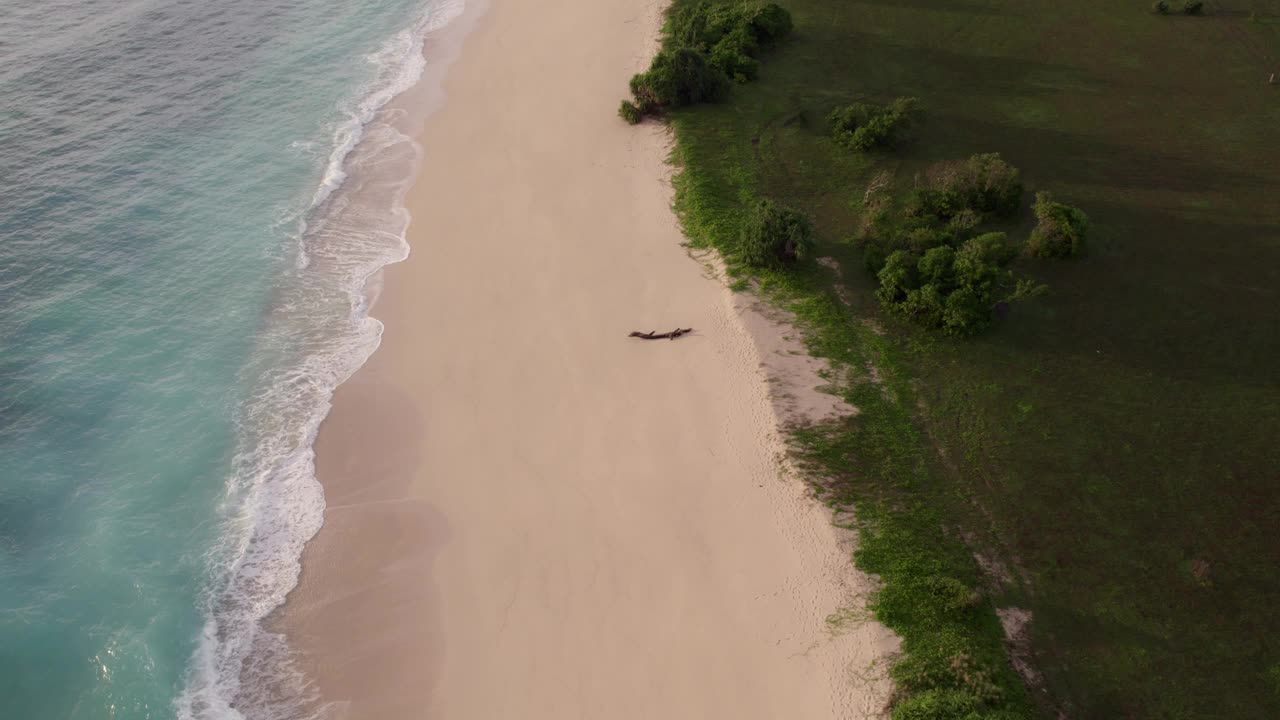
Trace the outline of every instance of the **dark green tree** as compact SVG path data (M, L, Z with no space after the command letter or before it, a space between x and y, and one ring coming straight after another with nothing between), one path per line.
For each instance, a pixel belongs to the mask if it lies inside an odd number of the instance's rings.
M804 214L765 198L756 205L744 226L740 238L739 248L741 259L747 264L760 267L787 267L807 258L812 252L813 246L812 224Z
M713 102L723 99L728 91L728 81L724 74L710 66L703 55L692 49L685 48L673 51L662 50L656 55L650 69L631 78L631 87L636 107L645 115L668 108L678 107L703 102Z
M632 100L620 106L619 115L632 124L647 116L690 104L719 101L727 95L732 80L743 83L756 79L759 72L758 55L763 47L770 47L791 31L791 18L787 11L776 4L699 2L680 5L669 14L663 30L663 46L646 72L635 75L631 81Z

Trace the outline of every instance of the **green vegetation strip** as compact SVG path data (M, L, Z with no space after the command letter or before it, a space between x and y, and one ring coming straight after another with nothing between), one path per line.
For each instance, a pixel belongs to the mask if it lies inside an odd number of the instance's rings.
M676 208L692 245L716 248L730 263L730 273L756 278L761 294L791 311L804 332L809 351L831 362L839 393L862 411L858 415L826 423L789 429L794 452L824 499L834 507L854 507L860 546L854 558L860 568L878 576L882 585L870 605L875 617L903 637L903 652L889 670L897 691L893 709L894 720L941 718L999 719L1027 717L1031 710L1025 689L1005 656L1002 630L991 602L979 591L980 577L976 563L963 544L943 531L942 517L928 498L934 486L926 446L913 423L914 394L888 343L857 319L839 298L831 278L813 263L792 266L810 252L808 220L758 197L749 163L735 163L732 147L721 146L692 116L672 114L677 143L673 160L681 170L676 180ZM676 0L670 17L687 19L700 4ZM677 53L688 48L672 47L681 30L668 21L664 53ZM876 367L876 382L869 379L867 368ZM767 237L778 237L776 248L768 247ZM754 208L744 219L743 207Z
M856 561L886 583L872 609L905 637L897 718L1042 715L1046 717L1270 720L1280 715L1280 492L1275 469L1280 466L1280 327L1275 310L1280 278L1280 168L1273 153L1280 95L1269 79L1280 60L1280 0L1262 0L1245 9L1215 4L1204 17L1159 16L1142 1L1118 5L1110 0L914 0L910 2L785 0L795 28L772 47L753 47L741 79L690 72L665 77L707 80L724 92L719 101L658 107L675 128L679 210L693 242L764 267L735 267L731 288L752 287L795 312L813 353L833 359L832 386L862 410L858 416L793 432L796 450L833 504L853 504L865 541ZM1023 609L1030 618L1019 657L1039 671L1041 683L1022 690L1002 654L992 607ZM996 152L1031 190L1006 216L999 202L978 214L966 178L1007 176L988 154ZM1000 266L993 237L977 243L956 272L965 242L998 232L1017 253L998 275L969 273L970 259ZM905 282L887 303L877 273L902 249L892 269ZM893 113L894 98L916 98L919 111ZM717 67L685 54L683 69ZM699 3L674 0L686 12Z
M927 497L935 489L924 443L913 423L914 394L890 343L853 315L836 294L833 281L820 266L809 264L793 270L751 268L737 262L742 206L755 197L753 178L698 127L698 118L675 116L676 207L693 246L717 248L731 262L730 272L741 277L735 287L744 288L747 272L756 280L761 294L795 314L810 352L831 362L839 393L861 411L855 416L813 426L790 428L794 453L826 502L837 508L854 507L861 545L854 558L859 569L878 575L883 585L870 605L875 617L903 637L903 655L890 669L899 693L893 712L894 720L1027 717L1031 711L1022 683L1009 667L1002 645L1002 631L991 604L976 590L980 583L978 568L961 542L943 532L942 517ZM875 366L879 382L871 382L866 369Z

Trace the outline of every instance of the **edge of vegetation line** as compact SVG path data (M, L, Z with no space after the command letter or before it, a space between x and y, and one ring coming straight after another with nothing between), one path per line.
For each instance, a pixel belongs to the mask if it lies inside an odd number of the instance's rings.
M733 277L753 280L758 295L793 314L810 355L828 360L833 391L861 412L814 425L783 427L793 457L821 500L834 509L851 509L859 541L853 560L857 568L879 577L880 585L867 604L873 616L903 638L902 651L888 669L895 686L891 715L894 720L1006 720L1034 717L1032 705L1005 652L1003 630L991 602L981 593L982 574L964 544L944 531L942 514L928 500L940 488L930 462L928 445L915 425L916 396L892 342L859 318L840 300L832 277L820 266L809 265L794 269L748 268L734 257L740 222L736 204L724 199L754 190L746 176L739 187L727 187L703 166L705 148L691 148L682 136L680 117L674 117L675 145L671 159L678 172L674 179L676 212L692 246L719 250ZM867 371L874 366L877 380Z
M662 114L674 129L675 210L692 247L717 249L726 262L736 290L753 284L760 296L792 313L810 354L830 361L832 390L860 410L858 415L784 429L794 458L819 497L834 509L852 509L859 545L853 559L859 569L879 577L880 585L867 604L872 616L902 637L902 650L887 669L895 687L890 710L893 720L1014 720L1038 715L1025 685L1011 665L996 608L983 591L983 578L969 547L945 530L940 498L956 491L943 483L917 422L917 398L900 358L901 349L841 301L836 274L815 263L796 263L812 251L811 227L803 217L760 197L749 158L740 158L722 144L706 142L689 131L681 106L725 99L733 82L754 80L759 52L791 29L790 15L776 5L673 0L666 13L661 49L652 69L631 81L637 106L625 101L619 114L632 123L654 114ZM769 18L768 43L755 42L750 34L754 18ZM777 244L761 248L758 238L774 233ZM728 75L735 63L750 70Z

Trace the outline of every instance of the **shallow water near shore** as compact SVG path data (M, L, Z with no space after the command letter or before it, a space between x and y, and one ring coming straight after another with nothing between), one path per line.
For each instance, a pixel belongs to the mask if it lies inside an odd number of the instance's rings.
M0 455L0 687L6 718L295 718L312 691L289 663L290 648L260 624L295 584L302 545L319 528L324 499L313 472L311 443L334 388L377 347L382 325L366 315L366 281L377 269L406 255L401 197L418 160L417 149L379 109L421 74L423 36L458 14L460 0L381 0L353 5L332 0L232 2L66 0L37 6L0 8L0 43L9 59L0 70L7 106L0 116Z

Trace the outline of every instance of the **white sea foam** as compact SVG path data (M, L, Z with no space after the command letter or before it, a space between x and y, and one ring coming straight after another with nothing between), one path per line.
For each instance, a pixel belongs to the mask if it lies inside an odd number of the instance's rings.
M353 374L379 345L383 324L368 315L369 282L384 265L405 259L409 251L404 235L409 219L402 202L420 155L417 146L378 115L390 100L413 85L423 75L423 38L462 13L463 0L432 2L413 26L398 33L368 60L376 66L375 80L343 111L344 119L334 130L323 175L303 219L296 224L300 240L297 268L282 286L244 381L254 389L244 410L240 446L227 487L223 543L212 550L209 561L214 579L205 607L206 618L175 713L182 720L296 720L322 717L326 711L295 664L284 638L263 625L297 583L303 546L321 527L324 508L323 490L315 476L313 442L336 387Z
M318 208L348 177L345 165L347 157L360 141L373 118L391 99L410 88L420 79L425 68L423 45L427 33L441 28L460 15L464 8L464 0L436 0L413 26L401 30L377 51L364 59L377 69L377 78L371 85L371 91L363 94L351 105L343 109L346 118L336 129L324 174L311 201L311 208ZM309 255L305 250L298 255L303 264L309 261Z

